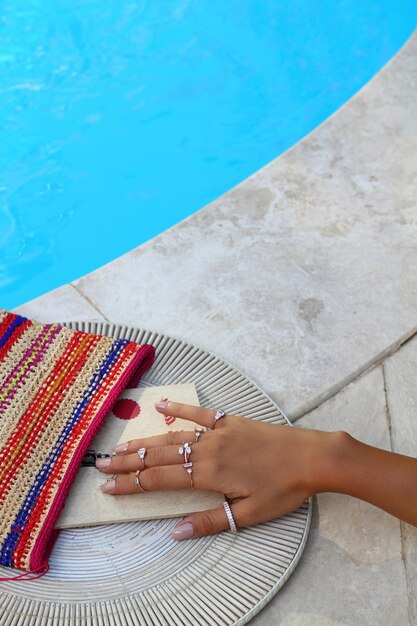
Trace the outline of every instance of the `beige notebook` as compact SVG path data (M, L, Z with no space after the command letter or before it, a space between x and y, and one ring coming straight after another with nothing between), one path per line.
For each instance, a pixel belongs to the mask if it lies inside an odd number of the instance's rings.
M55 528L79 527L120 522L183 516L190 513L220 506L224 500L223 495L193 489L158 491L125 495L109 495L102 492L99 487L106 479L107 475L100 472L94 467L81 467L72 485L64 506ZM155 410L154 403L164 398L195 405L200 405L194 384L177 385L128 389L122 392L111 413L106 418L99 432L89 447L99 452L109 452L115 444L138 438L165 433L169 430L194 430L195 423L177 418L167 419ZM130 419L122 419L116 415L124 415L131 412L134 417Z

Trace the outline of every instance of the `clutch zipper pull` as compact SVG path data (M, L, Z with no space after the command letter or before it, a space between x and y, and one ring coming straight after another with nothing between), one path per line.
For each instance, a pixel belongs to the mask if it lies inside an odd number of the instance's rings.
M95 467L96 459L101 458L109 458L113 455L109 453L106 453L98 452L92 449L91 449L89 450L88 450L84 457L82 462L81 465L85 467Z

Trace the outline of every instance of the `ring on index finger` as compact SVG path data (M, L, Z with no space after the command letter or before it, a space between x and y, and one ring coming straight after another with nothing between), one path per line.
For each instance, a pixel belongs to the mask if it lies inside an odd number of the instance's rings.
M220 409L217 409L213 419L215 419L214 420L212 428L214 430L216 425L218 421L226 415L224 411Z

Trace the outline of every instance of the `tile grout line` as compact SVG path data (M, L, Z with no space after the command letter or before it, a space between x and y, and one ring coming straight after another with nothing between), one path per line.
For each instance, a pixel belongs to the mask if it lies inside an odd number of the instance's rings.
M417 336L417 326L414 326L409 332L355 371L353 374L347 376L343 380L331 387L328 391L312 400L310 403L307 403L301 413L293 415L287 415L292 424L316 409L323 404L334 397L349 385L374 368L381 366L387 357L393 355L404 345Z
M86 295L73 283L69 283L70 286L84 299L105 319L109 324L111 322L110 321L107 317L91 299Z
M303 411L303 412L294 416L287 416L289 420L293 423L305 417L310 413L314 411L321 406L338 395L341 392L348 386L373 369L381 365L381 361L378 357L375 361L370 364L368 362L364 367L360 368L352 375L347 377L329 389L327 393L325 393L312 401ZM387 353L391 355L391 352Z
M401 547L401 556L404 568L408 605L408 620L409 626L412 626L411 604L410 601L412 591L411 588L405 553L404 526L404 522L399 519L399 524ZM386 378L385 363L382 361L381 366L383 381L385 400L385 413L389 431L389 435L391 451L395 453L392 434L392 421L388 397L388 392Z
M389 433L390 447L392 452L394 452L394 448L392 434L392 422L390 410L389 406L387 388L386 379L386 375L384 362L381 363L381 368L383 380L384 393L385 399L385 414L387 422Z

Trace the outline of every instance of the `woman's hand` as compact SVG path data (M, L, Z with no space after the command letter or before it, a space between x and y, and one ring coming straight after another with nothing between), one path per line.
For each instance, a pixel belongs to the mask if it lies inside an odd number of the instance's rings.
M134 472L140 468L140 483L144 490L173 489L190 489L191 483L190 478L183 466L184 460L178 452L180 445L186 442L193 442L190 458L193 465L193 476L194 488L218 492L227 496L232 503L231 508L237 527L247 526L279 517L294 510L303 503L305 499L319 490L321 476L326 473L326 463L332 454L336 433L267 424L242 417L227 415L217 421L214 430L203 431L197 443L195 431L174 431L163 435L130 441L114 447L116 455L109 459L100 459L95 463L100 471L118 476L102 485L102 490L110 494L126 494L139 492ZM173 537L178 540L211 535L230 527L224 509L220 508L192 514L179 523L173 532ZM172 402L156 403L155 407L160 413L192 421L204 427L213 427L215 410ZM147 448L145 457L142 461L136 452L141 448Z

